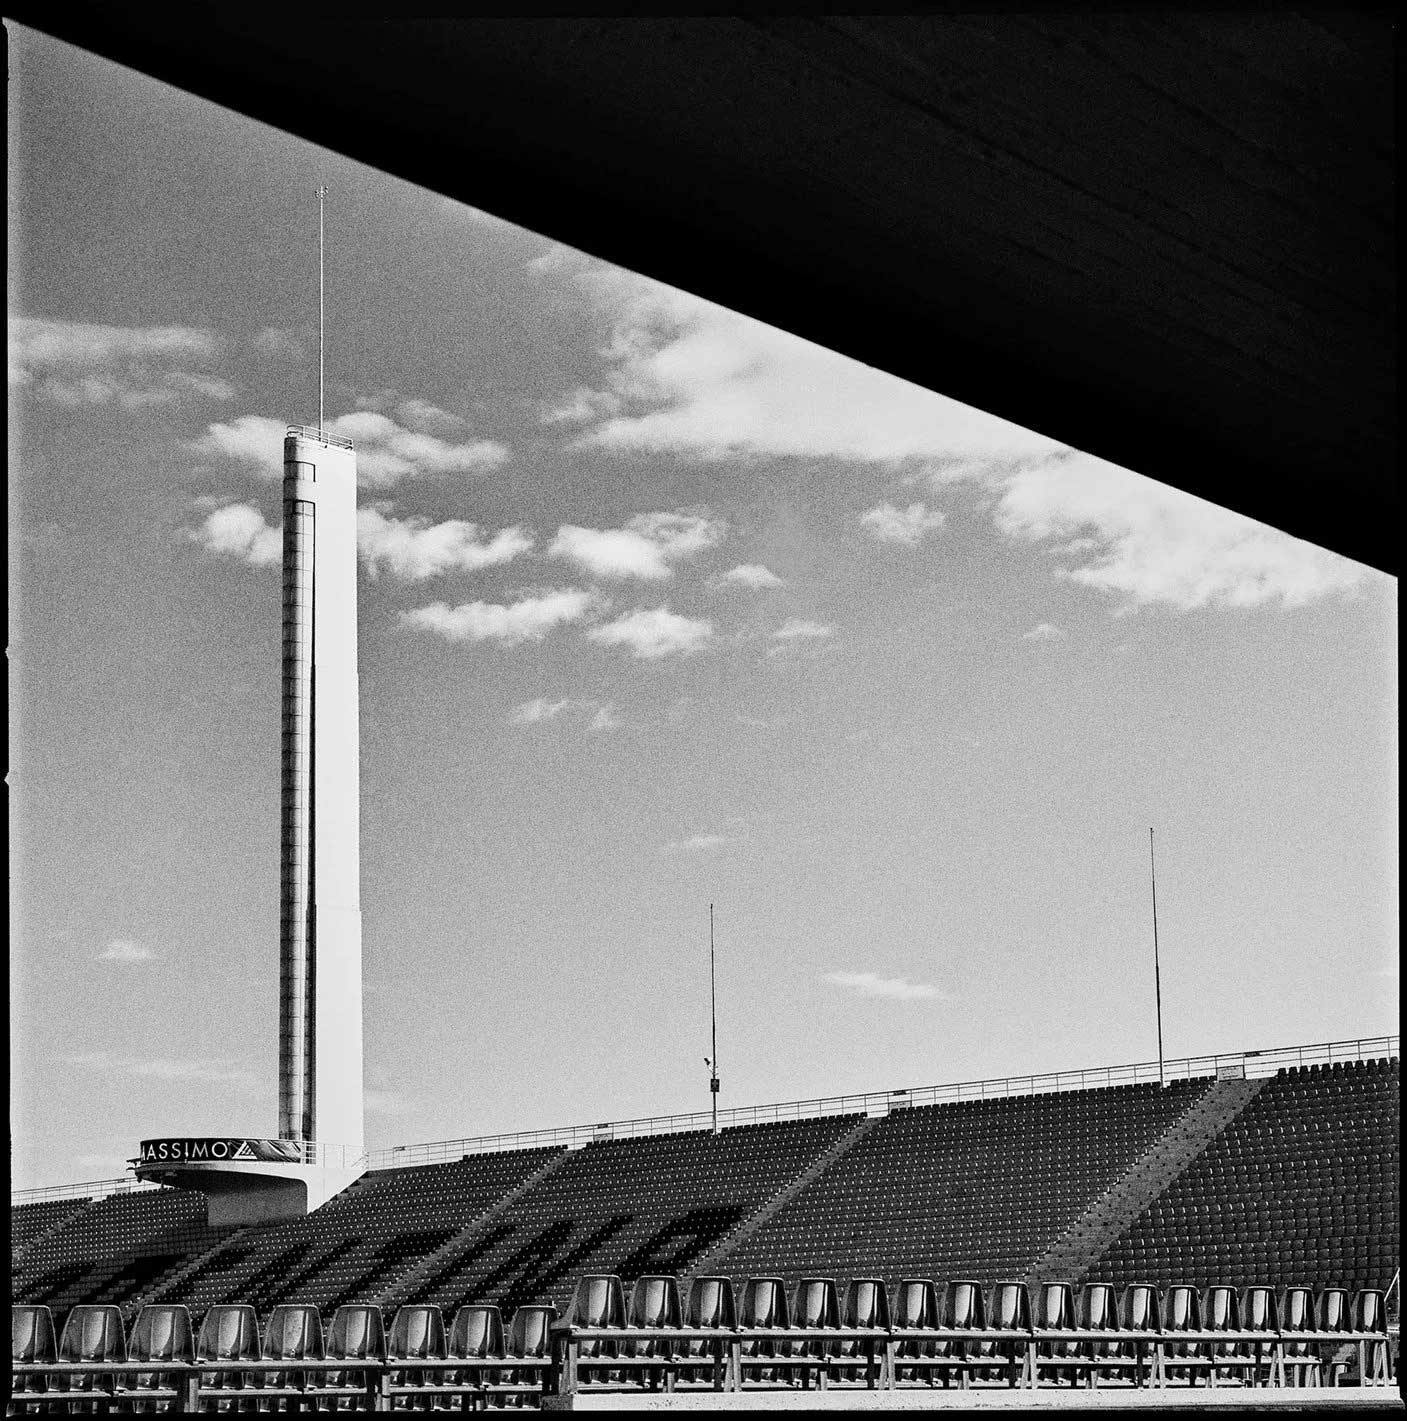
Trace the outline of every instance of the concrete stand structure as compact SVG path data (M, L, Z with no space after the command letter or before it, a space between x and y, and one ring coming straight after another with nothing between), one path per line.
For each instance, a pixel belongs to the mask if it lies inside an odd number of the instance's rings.
M143 1142L138 1176L207 1193L211 1223L255 1222L307 1213L352 1182L364 1167L362 1051L361 926L359 891L359 694L357 660L356 456L351 443L310 427L293 427L284 441L280 847L279 1139L168 1139Z

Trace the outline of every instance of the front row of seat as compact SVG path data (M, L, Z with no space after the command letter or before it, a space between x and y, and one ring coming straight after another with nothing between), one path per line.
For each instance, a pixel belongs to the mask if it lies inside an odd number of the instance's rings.
M677 1278L644 1276L635 1283L627 1306L622 1280L609 1274L582 1277L563 1321L578 1328L623 1330L621 1338L585 1337L577 1345L578 1359L599 1359L581 1372L582 1381L618 1382L626 1373L598 1363L600 1359L657 1358L678 1362L720 1352L704 1338L631 1337L639 1329L865 1329L895 1336L898 1379L928 1381L949 1372L990 1377L1001 1375L1002 1343L981 1337L903 1339L902 1333L941 1329L1030 1335L1044 1374L1147 1372L1150 1336L1159 1338L1170 1376L1241 1374L1245 1380L1266 1380L1272 1364L1269 1345L1281 1339L1287 1381L1319 1381L1338 1364L1321 1360L1318 1343L1346 1333L1386 1334L1384 1294L1377 1289L1290 1288L1171 1285L1132 1284L1119 1295L1113 1284L1052 1282L1036 1286L1034 1304L1026 1283L958 1281L943 1286L927 1279L902 1279L892 1297L883 1279L852 1278L841 1297L832 1278L802 1278L789 1295L781 1278L749 1278L739 1294L728 1277L695 1277L682 1301ZM816 1371L816 1366L767 1369L762 1362L822 1358L834 1380L857 1379L866 1347L859 1339L791 1338L748 1338L741 1349L750 1375L764 1381L789 1381ZM1226 1341L1176 1340L1183 1333L1227 1333ZM701 1380L699 1369L677 1371L677 1380ZM649 1384L652 1371L637 1366L636 1375ZM873 1369L874 1353L863 1359Z
M12 1305L12 1362L37 1364L90 1363L211 1364L201 1375L201 1390L269 1389L291 1384L279 1371L241 1371L238 1364L260 1361L346 1360L349 1370L320 1369L288 1375L297 1387L358 1389L352 1374L358 1361L389 1362L434 1359L542 1359L550 1355L549 1329L558 1312L553 1306L519 1306L506 1333L498 1306L470 1305L459 1308L448 1334L439 1307L408 1304L397 1309L388 1333L380 1307L360 1304L338 1306L325 1332L318 1308L310 1305L278 1305L270 1311L261 1339L255 1308L240 1303L210 1307L196 1333L186 1306L149 1304L142 1307L127 1339L117 1306L80 1304L70 1311L57 1341L49 1307ZM16 1390L92 1390L112 1390L112 1376L55 1373L53 1377L16 1377ZM170 1386L170 1373L125 1373L120 1386L135 1392ZM484 1379L505 1389L536 1384L537 1370L525 1370L521 1378L515 1373L488 1373ZM462 1378L439 1370L423 1376L425 1383L457 1384ZM392 1371L391 1381L405 1383L411 1374Z

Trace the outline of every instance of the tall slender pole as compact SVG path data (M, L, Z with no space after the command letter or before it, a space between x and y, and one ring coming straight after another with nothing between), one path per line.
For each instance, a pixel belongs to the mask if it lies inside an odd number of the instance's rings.
M1161 994L1157 918L1156 889L1156 870L1154 854L1154 830L1150 825L1150 870L1152 890L1153 929L1155 956L1155 995L1157 1015L1158 1055L1159 1062L1160 1086L1165 1086L1161 1008Z
M718 1132L717 1117L717 1104L720 1085L717 1069L716 1028L716 986L714 940L714 908L711 902L709 906L710 928L710 978L711 1000L711 1057L710 1066L711 1072L710 1085L712 1112L712 1132L715 1136Z
M325 278L324 259L324 201L327 190L325 186L320 185L317 190L319 201L319 382L318 405L318 429L319 439L323 439L324 407L324 282Z

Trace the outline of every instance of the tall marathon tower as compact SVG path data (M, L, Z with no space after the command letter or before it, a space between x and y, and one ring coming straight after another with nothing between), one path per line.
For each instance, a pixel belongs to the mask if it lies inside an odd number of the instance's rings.
M356 455L351 441L327 434L323 419L323 319L322 198L319 188L319 357L318 424L289 428L284 440L282 584L278 1138L172 1136L142 1141L134 1169L139 1178L203 1192L210 1225L237 1225L299 1216L315 1209L354 1180L364 1169L360 878L359 869L359 699L357 638Z
M331 1142L360 1152L363 1142L361 937L359 885L359 742L357 632L356 457L351 443L314 428L294 427L284 440L280 844L279 1137L289 1140Z

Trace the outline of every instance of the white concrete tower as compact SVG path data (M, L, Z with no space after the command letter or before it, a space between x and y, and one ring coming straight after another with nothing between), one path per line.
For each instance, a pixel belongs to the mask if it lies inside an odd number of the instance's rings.
M357 637L356 460L352 443L308 427L290 428L284 443L281 767L279 1137L346 1147L352 1155L363 1148L361 921L359 897L359 752Z

